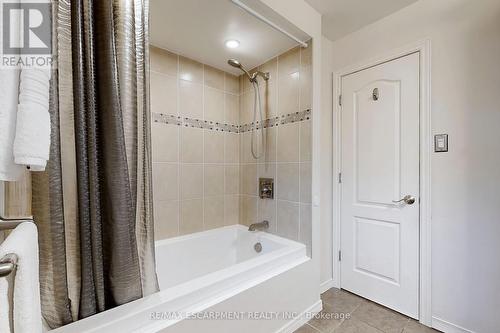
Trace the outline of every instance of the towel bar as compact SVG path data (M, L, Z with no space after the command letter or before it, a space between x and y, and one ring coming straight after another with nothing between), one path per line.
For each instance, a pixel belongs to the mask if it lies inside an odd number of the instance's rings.
M0 259L0 277L6 277L14 271L16 267L18 258L16 254L10 253ZM34 219L7 219L0 217L0 231L10 230L16 228L20 223L28 222L32 223Z
M0 259L0 278L5 277L9 275L15 270L17 263L17 259L18 259L16 254L11 253L4 256L4 257Z

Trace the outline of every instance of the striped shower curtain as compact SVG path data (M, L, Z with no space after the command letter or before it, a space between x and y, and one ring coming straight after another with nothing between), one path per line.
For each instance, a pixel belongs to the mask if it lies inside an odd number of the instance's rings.
M51 151L47 172L33 175L33 215L39 229L40 249L40 279L43 317L50 328L55 328L156 292L158 288L155 270L151 178L149 93L148 16L148 0L54 0L52 11L54 67L52 78L50 107L52 126Z

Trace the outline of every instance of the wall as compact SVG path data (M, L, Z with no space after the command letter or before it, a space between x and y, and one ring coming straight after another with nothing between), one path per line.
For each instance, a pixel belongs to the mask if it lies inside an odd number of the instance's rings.
M321 15L303 0L259 0L277 14L282 16L297 27L312 37L313 41L312 52L312 109L316 111L311 123L312 131L312 256L311 261L305 263L306 269L310 274L309 278L310 283L300 286L304 291L313 295L319 298L320 284L320 269L321 263L320 259L321 213L322 205L329 206L329 202L324 202L321 190L324 181L321 177L321 157L324 152L324 145L321 141L323 134L322 126L324 115L328 111L323 108L322 99L322 74L325 69L322 63L323 50L322 50Z
M270 80L260 85L264 118L269 120L269 125L264 130L266 151L258 161L251 154L251 132L247 131L241 134L240 177L241 190L240 223L247 225L264 220L270 221L270 232L306 243L309 255L311 251L311 150L311 90L312 44L307 49L297 47L268 61L250 72L258 70L270 73ZM240 78L241 95L240 104L240 123L244 126L253 123L254 90L247 77L243 74ZM274 199L260 199L258 195L258 178L273 178L275 182Z
M155 224L155 238L161 239L237 223L239 218L239 136L234 130L239 122L239 78L233 75L158 48L151 47L151 110L153 114L152 134L153 154L153 181Z
M331 109L327 110L323 109L321 94L322 80L322 74L325 69L322 65L322 54L321 15L317 12L303 0L290 0L286 1L278 0L260 0L261 3L269 7L271 11L280 15L312 37L313 41L312 54L312 108L318 110L312 120L312 213L312 251L313 255L310 261L306 262L303 266L308 275L307 279L308 283L301 284L302 291L315 299L319 299L319 292L320 248L320 211L323 199L320 192L324 180L320 179L321 160L321 156L325 151L325 144L321 142L322 130L322 121L325 113L331 112ZM324 202L324 205L329 206L331 202Z
M320 160L320 176L322 181L321 192L322 203L320 211L320 222L321 226L320 245L320 289L323 293L334 285L333 276L333 227L332 223L333 219L333 210L332 204L333 200L332 171L336 169L333 164L332 137L332 118L333 114L332 93L333 86L332 73L332 69L333 45L331 41L323 37L322 40L322 63L321 82L322 100L321 127L320 131L321 135L320 146L321 153Z
M26 170L21 178L17 181L9 182L0 182L0 207L0 217L13 219L20 218L31 218L32 215L31 210L31 174Z
M431 58L431 108L432 134L449 133L449 153L432 154L431 159L432 186L431 190L432 216L432 306L433 324L443 330L458 332L497 332L500 325L500 281L500 262L497 258L500 251L500 199L498 192L500 185L500 108L500 2L496 0L471 1L465 0L422 0L363 29L333 43L331 63L334 71L429 37L432 43ZM325 263L333 258L322 257Z
M270 232L305 243L310 255L311 249L311 73L311 46L306 49L297 47L268 61L250 72L259 70L271 73L269 81L259 80L263 114L268 124L264 130L266 151L258 161L252 157L250 148L253 119L254 90L246 75L236 77L213 68L155 47L151 47L151 109L153 113L153 165L156 238L161 239L237 223L247 225L264 220L270 221ZM258 198L258 180L262 177L275 179L275 199Z

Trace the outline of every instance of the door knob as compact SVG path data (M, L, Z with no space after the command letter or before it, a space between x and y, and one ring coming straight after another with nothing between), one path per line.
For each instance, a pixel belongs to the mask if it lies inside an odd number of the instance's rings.
M406 195L406 196L399 200L395 201L393 199L393 203L398 203L403 202L409 205L410 205L414 204L416 200L415 197L414 197L410 195Z

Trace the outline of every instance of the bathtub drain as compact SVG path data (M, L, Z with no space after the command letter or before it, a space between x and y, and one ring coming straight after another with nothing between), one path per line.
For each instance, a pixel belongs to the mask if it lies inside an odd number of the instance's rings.
M255 244L254 247L255 251L258 253L260 253L262 250L262 244L259 242Z

